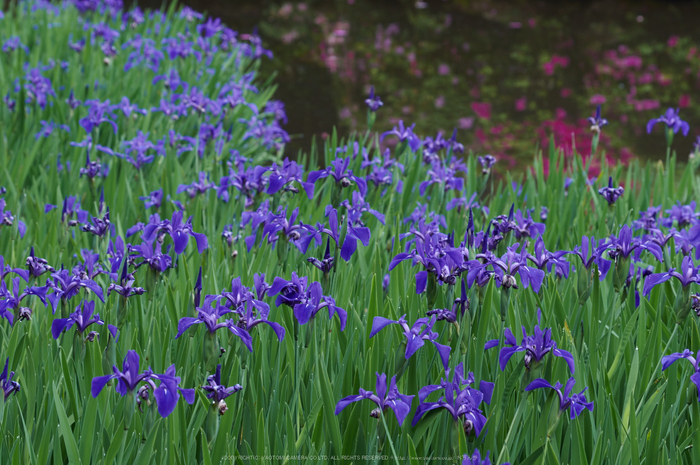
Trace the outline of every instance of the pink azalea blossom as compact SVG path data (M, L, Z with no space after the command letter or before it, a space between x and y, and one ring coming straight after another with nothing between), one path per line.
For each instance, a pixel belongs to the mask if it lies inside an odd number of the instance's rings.
M471 105L472 110L476 113L478 117L485 119L490 119L491 113L491 103L486 103L472 102Z
M526 108L527 103L527 99L526 97L522 97L518 99L517 99L515 103L515 107L517 111L524 111Z
M606 103L607 100L606 97L600 94L596 94L592 96L591 95L590 102L592 105L600 105Z

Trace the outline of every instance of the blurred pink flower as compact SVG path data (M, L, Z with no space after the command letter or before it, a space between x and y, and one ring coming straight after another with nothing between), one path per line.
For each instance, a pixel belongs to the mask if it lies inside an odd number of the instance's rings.
M486 103L472 102L471 105L472 110L476 113L478 117L485 119L490 119L491 113L491 103Z
M557 120L561 120L565 118L567 114L567 112L562 108L557 108L555 111L555 117Z
M665 86L666 86L670 85L672 80L670 76L667 76L661 73L659 73L657 77L657 81L660 85Z
M678 104L680 108L685 108L689 106L690 106L691 100L689 95L688 94L684 94L680 96L679 100L679 104Z
M532 28L534 28L536 25L536 19L534 18L530 18L528 21L528 25Z
M474 121L474 117L463 117L458 119L458 127L461 129L471 129L473 125Z
M438 68L438 74L442 75L446 75L450 73L450 67L446 64L442 63L444 64L440 64Z
M306 3L300 3L297 5L297 9L300 11L307 11L308 7Z
M522 24L519 22L511 22L509 25L510 28L514 29L518 29L522 27Z
M436 98L434 103L436 108L440 108L444 107L445 101L445 97L443 96L439 96Z
M605 103L607 99L606 98L606 97L600 94L596 94L592 96L591 95L590 102L592 105L600 105Z
M352 114L351 109L348 107L344 107L340 110L339 114L339 118L342 119L347 119L351 118Z
M572 92L573 91L569 88L565 87L566 88L562 88L560 93L561 97L566 98L570 96Z
M299 33L295 30L292 30L282 35L281 39L284 44L289 44L291 43L299 37Z
M524 111L526 108L527 102L527 98L525 97L521 97L515 101L515 107L517 111Z
M674 35L669 38L667 42L667 45L672 48L674 47L678 44L679 38L679 37Z

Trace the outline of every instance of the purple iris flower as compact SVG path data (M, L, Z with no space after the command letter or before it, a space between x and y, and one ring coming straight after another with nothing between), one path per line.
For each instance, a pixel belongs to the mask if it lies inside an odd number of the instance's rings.
M43 126L41 130L35 134L35 139L37 140L40 138L47 138L53 133L54 129L61 129L69 133L70 133L70 127L66 125L56 123L52 121L40 121L40 125Z
M514 274L519 274L524 287L526 288L532 285L533 291L539 292L541 286L544 278L544 272L539 269L527 266L528 255L524 246L519 254L516 250L520 247L518 242L507 248L507 252L500 259L489 252L483 254L479 254L475 257L485 259L484 267L491 265L495 272L497 281L506 288L513 287L517 289L517 284ZM476 277L479 267L473 267L469 272L467 278L470 288Z
M284 339L285 333L285 329L279 324L268 319L270 310L269 306L264 302L253 298L252 292L241 306L235 307L234 311L239 317L236 326L249 332L257 325L264 323L271 327L280 341Z
M180 184L175 192L178 194L184 192L191 198L193 198L198 194L203 194L210 189L217 187L214 183L208 182L208 174L204 171L200 171L198 177L198 181L195 181L190 184Z
M266 193L272 195L280 191L297 193L300 191L292 184L297 181L305 190L309 199L313 199L314 189L314 185L302 181L303 167L295 162L285 158L281 168L275 163L266 170L270 173Z
M116 136L118 129L116 122L113 119L117 118L112 112L112 106L109 100L102 102L98 100L89 100L84 103L88 106L88 115L85 117L80 119L79 122L80 126L83 127L88 135L92 133L93 129L97 127L103 123L107 123L111 125Z
M608 186L600 188L598 191L599 195L603 196L609 205L613 205L617 200L618 198L622 196L625 188L621 187L613 188L612 177L609 177L609 181Z
M402 261L412 259L412 267L419 263L423 265L424 269L416 273L416 293L420 294L425 291L429 273L434 274L440 284L454 285L458 277L471 263L465 263L462 251L455 247L449 242L448 237L437 229L431 229L431 225L426 225L424 219L420 219L418 223L418 229L412 227L410 232L401 236L402 238L409 235L413 235L415 240L407 242L406 247L407 252L402 252L394 256L388 267L389 272Z
M227 203L229 199L228 187L234 187L242 193L245 197L245 207L248 208L253 205L255 196L263 191L269 178L262 176L266 172L266 168L258 166L245 168L244 163L239 161L237 163L238 172L234 171L232 167L229 168L229 176L222 177L217 188L217 197Z
M20 384L16 381L13 380L15 373L14 371L8 373L9 365L9 357L7 357L5 365L2 374L0 374L0 388L2 389L4 396L4 401L6 402L10 395L20 391Z
M210 333L215 333L218 329L225 328L231 331L231 333L240 338L249 351L252 352L252 338L246 330L237 326L231 318L221 323L217 322L222 316L235 312L234 311L222 305L215 299L205 299L201 307L197 307L198 317L184 317L179 320L178 325L178 332L175 338L179 338L187 330L192 326L196 324L204 324Z
M154 207L159 208L161 204L163 197L163 188L151 192L146 196L141 196L138 198L144 202L144 207L147 209Z
M144 264L148 264L150 268L161 273L172 266L172 259L169 255L161 253L161 242L155 237L148 239L142 237L142 243L138 246L129 245L128 249L130 253L129 257L129 261L132 262L137 269ZM134 262L138 258L144 259L139 263Z
M13 268L9 265L5 265L4 261L4 257L0 254L0 280L4 280L4 279L8 274L13 273L21 277L24 281L28 283L31 271L24 270L20 268ZM29 267L29 257L27 260L27 264ZM29 256L33 256L33 246L32 249L32 255ZM43 260L42 258L38 260Z
M66 331L75 325L77 331L82 335L89 326L93 324L103 325L104 323L98 314L94 314L94 309L95 305L94 301L87 302L83 301L76 308L75 312L71 313L69 317L65 319L56 319L53 321L51 330L54 339L58 339L62 332Z
M325 274L329 272L333 268L334 264L334 257L330 253L330 235L327 240L327 243L325 251L324 258L320 259L313 257L307 258L307 261L317 268Z
M558 382L553 386L543 379L539 378L531 382L524 390L530 392L535 389L544 388L554 389L559 397L560 401L560 413L568 409L570 412L570 419L572 420L576 418L586 409L592 412L594 407L593 402L588 402L584 394L587 388L577 394L570 395L575 383L575 378L571 377L564 387L564 392L561 391L562 385Z
M481 209L487 216L490 212L490 209L486 206L481 206L476 198L479 193L475 192L468 198L465 196L456 197L452 199L446 204L445 209L448 211L457 208L457 212L460 213L464 209L465 211L470 210L477 210Z
M313 198L313 189L309 190L311 185L315 184L317 180L331 176L337 184L342 188L348 187L354 182L363 196L366 195L367 189L366 181L362 178L354 175L352 170L348 169L349 164L351 160L349 156L345 158L337 158L330 163L332 165L323 170L315 171L310 172L307 177L307 195L311 192L310 198Z
M604 280L611 266L611 262L601 257L603 250L599 246L603 247L602 240L599 244L594 237L582 236L581 246L576 245L571 253L578 256L581 260L585 269L590 269L593 264L597 264L600 275L600 281Z
M633 221L632 226L636 229L641 229L645 230L650 231L658 229L659 221L659 214L662 208L661 205L657 207L650 207L646 210L639 212L639 219Z
M222 23L220 18L211 18L210 16L204 24L200 24L196 26L197 33L203 35L204 38L208 38L212 37L218 33L223 28Z
M133 273L127 273L128 260L125 260L122 270L121 276L119 280L119 284L115 283L111 283L108 287L107 292L107 296L109 296L113 290L125 298L128 298L135 295L141 295L146 292L143 288L133 286L135 279Z
M132 104L128 98L128 97L124 96L120 102L120 103L114 106L114 109L118 109L122 111L125 117L127 118L131 117L132 113L135 115L138 114L145 115L149 112L144 109L140 109L136 104Z
M72 39L69 40L68 44L71 49L78 53L82 52L86 44L86 40L87 39L83 38L82 39L76 42L72 42Z
M464 454L462 465L491 465L491 462L489 458L490 452L491 451L487 451L485 458L484 457L483 461L480 453L478 449L475 449L473 454L471 456ZM507 462L501 465L511 465Z
M224 305L232 310L239 317L237 326L249 332L253 328L261 323L269 325L275 332L279 340L283 340L285 333L284 327L274 322L268 320L270 310L269 305L259 299L256 299L252 291L247 287L242 285L241 278L237 277L231 281L231 291L224 291L219 295L209 295L206 299L213 300L219 298L223 299Z
M316 316L319 311L325 308L328 308L329 319L332 319L333 315L337 315L340 321L341 331L345 329L347 318L347 312L342 308L337 306L335 301L331 296L322 296L322 288L319 282L313 282L309 284L307 277L298 277L295 271L292 273L290 282L279 277L275 278L268 292L269 297L277 295L276 306L283 304L293 308L294 315L297 319L300 325L304 325Z
M381 224L385 225L385 215L371 208L369 203L365 201L363 195L359 192L353 190L352 197L352 204L347 200L342 201L341 205L347 209L349 224L355 225L364 226L361 217L362 213L367 212L374 216ZM333 207L329 206L326 210L328 211Z
M696 206L696 201L692 201L687 205L681 205L679 200L677 204L672 206L671 209L664 211L668 216L661 219L662 225L669 228L674 226L674 222L677 223L678 228L683 228L697 223L698 213L695 212Z
M183 221L183 211L178 211L173 213L172 220L164 220L156 224L149 224L144 227L143 238L150 240L159 235L161 231L167 232L173 240L175 245L175 253L179 255L183 253L188 244L190 237L194 237L200 254L208 247L207 237L203 234L194 232L192 228L192 215L185 221Z
M481 166L483 175L488 175L495 164L496 164L497 160L494 156L488 154L484 156L480 156L476 159Z
M236 384L233 386L227 387L221 384L221 365L217 364L216 373L207 377L207 385L201 387L207 393L206 396L214 403L222 416L227 410L225 399L231 395L243 389L240 384Z
M539 236L535 242L534 251L534 255L529 253L527 254L527 258L536 266L541 270L548 269L550 272L553 265L556 269L556 273L563 276L566 279L568 279L570 267L570 263L561 258L565 255L572 252L564 251L551 252L546 249L542 236Z
M599 134L602 127L608 124L608 120L601 117L601 105L598 105L596 109L595 117L588 117L588 122L591 124L590 129L591 131Z
M25 51L25 54L29 54L29 48L21 42L19 36L13 36L6 40L2 47L2 52L8 53L15 50L19 48Z
M519 240L524 237L527 238L537 238L544 234L546 226L542 223L537 223L532 219L530 211L527 211L527 219L523 215L519 209L514 213L513 229L515 237Z
M693 352L687 349L686 349L681 353L675 353L668 356L662 357L662 371L666 370L669 367L678 360L685 359L689 361L693 365L694 373L690 376L690 380L696 385L698 392L698 399L700 402L700 368L697 361L693 356Z
M6 202L4 198L0 198L0 228L4 226L13 226L15 218L11 211L6 209ZM26 232L26 226L24 222L20 220L17 221L18 231L21 239L23 238Z
M422 388L419 392L420 403L412 422L412 426L416 425L421 418L428 412L440 408L446 409L452 416L455 422L461 422L466 435L473 433L478 437L485 425L487 419L478 406L483 402L490 405L494 387L493 383L481 381L478 390L469 386L474 383L474 375L470 372L465 379L462 362L454 369L452 381L442 379L440 385L429 385ZM443 390L443 396L436 402L424 402L428 395L439 390ZM446 376L450 371L446 369Z
M80 228L82 231L91 233L99 237L103 237L111 228L110 215L109 209L107 206L106 212L102 218L96 217L90 217L90 223L83 224ZM100 211L102 210L100 207Z
M431 168L427 173L431 178L419 184L419 192L422 197L425 194L426 188L433 184L442 184L445 191L451 190L452 189L461 192L464 188L464 179L460 177L457 177L457 170L456 170L445 162L432 162Z
M26 288L20 293L20 278L16 277L12 279L12 291L8 290L4 280L0 280L0 297L4 299L0 301L0 317L6 318L12 327L14 320L14 314L9 310L14 310L20 319L31 319L31 310L25 307L20 307L22 300L30 295L38 297L46 307L46 296L47 286L41 287L30 286Z
M172 92L176 92L180 86L186 91L189 87L188 83L182 80L178 72L175 68L171 68L167 74L157 75L153 78L152 83L154 86L158 81L163 81L165 88Z
M49 301L52 305L54 314L56 310L59 300L66 302L76 296L82 288L93 292L104 304L104 297L102 287L96 283L91 279L82 277L78 274L72 273L62 268L58 271L51 274L52 278L47 280L47 287L54 292L47 296Z
M397 127L394 127L393 129L382 134L380 138L380 142L384 140L387 135L396 135L400 142L408 141L407 142L412 151L415 151L419 149L421 144L421 141L419 137L413 133L413 128L415 127L415 123L408 127L404 126L403 120L400 120Z
M423 317L416 320L410 328L404 314L400 319L396 321L381 317L374 317L370 338L390 324L397 324L402 327L406 342L405 359L408 360L421 347L428 341L436 347L445 370L448 370L449 357L451 348L447 345L443 345L436 342L440 335L432 330L437 318L433 315L430 319Z
M369 97L365 101L365 103L368 107L371 112L376 112L383 104L383 103L378 95L375 96L374 90L374 86L371 86L370 91Z
M116 379L117 383L115 389L120 395L124 396L136 389L140 383L149 379L154 374L150 368L139 374L139 369L140 357L135 351L129 350L123 361L122 372L115 366L113 366L113 374L93 378L91 385L91 394L95 399L110 380Z
M14 112L14 111L16 107L16 100L10 98L10 92L9 92L4 96L3 97L3 101L6 105L9 111L10 112Z
M700 274L699 276L700 267L695 267L692 259L689 255L685 255L682 262L680 273L673 268L668 271L669 272L652 274L645 280L643 294L645 296L649 296L652 288L657 285L667 281L673 277L680 281L682 287L686 288L691 284L700 284Z
M108 246L107 254L109 259L110 265L110 279L113 281L117 281L117 278L119 271L120 266L125 255L125 248L124 243L121 237L117 236L115 240L110 240Z
M538 323L535 327L533 336L527 335L525 327L522 327L523 338L519 345L515 337L509 328L504 329L505 345L501 350L499 354L499 363L503 372L506 365L512 356L518 352L525 352L524 360L524 364L527 370L530 370L533 365L537 365L550 351L554 356L563 358L567 363L572 374L575 372L574 359L571 353L565 350L558 349L556 342L551 339L551 328L546 328L543 332ZM495 347L494 342L498 346L498 340L488 341L485 348L490 348Z
M318 246L320 242L320 235L316 234L313 228L300 222L296 225L296 221L299 213L299 208L295 208L288 220L286 216L286 208L279 207L277 214L269 213L263 228L262 240L267 239L268 243L276 243L279 239L279 234L297 247L302 254L305 254L310 244L315 238ZM246 239L249 252L255 238L253 235Z
M84 168L80 168L79 172L81 177L85 174L91 181L96 177L101 177L106 178L109 172L109 165L100 163L102 162L98 158L95 162L90 160L89 152L86 159L86 163Z
M157 146L148 140L148 133L145 134L139 130L136 137L133 139L122 143L125 148L125 153L122 155L114 151L114 155L124 159L133 165L137 169L141 169L142 165L152 163L155 157L154 155L146 155L147 152L151 150L157 150Z
M181 19L185 19L186 21L191 22L195 20L196 19L203 19L203 14L197 12L189 7L185 6L180 12L179 16Z
M663 254L661 248L654 241L642 242L639 237L633 237L631 228L625 224L621 229L618 237L612 235L607 242L599 247L597 251L601 252L607 249L610 258L617 260L618 257L626 259L634 252L641 250L648 250L658 261L663 261Z
M647 124L647 132L651 133L653 126L658 123L665 123L668 128L672 130L674 134L682 129L683 135L687 136L689 129L689 124L686 122L681 120L678 114L678 109L668 108L665 114L658 118L651 119Z
M139 388L139 398L137 402L140 406L140 399L147 399L149 387L153 390L153 395L156 400L159 414L164 418L170 415L174 410L181 394L186 402L191 405L195 402L195 389L185 389L178 387L181 381L180 377L176 376L176 369L174 364L167 368L165 373L161 374L152 374L148 380L146 380L146 385ZM156 387L153 379L160 381L160 385Z
M50 79L41 75L42 71L39 67L30 69L28 73L25 77L28 83L24 85L27 91L27 95L30 100L35 100L43 111L46 107L48 101L47 97L50 96L57 98L55 92L52 87L52 83Z
M335 416L352 403L366 399L370 400L376 404L378 408L371 411L370 416L374 418L379 418L381 413L388 408L392 409L400 426L401 426L410 412L412 400L415 395L405 395L400 393L396 385L396 376L392 376L387 392L387 375L376 373L376 395L371 391L367 391L361 388L358 395L353 395L345 397L338 402L335 409Z
M329 221L329 228L318 227L325 234L334 239L337 246L341 247L341 254L341 258L348 262L357 249L357 241L361 242L366 248L369 244L369 240L371 236L371 232L368 227L360 226L355 226L348 223L346 236L342 246L340 243L340 232L337 212L334 208L327 210Z

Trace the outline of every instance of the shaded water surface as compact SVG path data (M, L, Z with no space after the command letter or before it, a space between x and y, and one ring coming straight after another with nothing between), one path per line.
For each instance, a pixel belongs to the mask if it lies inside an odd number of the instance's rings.
M556 143L570 153L573 139L579 152L590 152L590 133L585 118L594 114L596 105L602 104L603 116L610 121L600 142L610 160L627 161L630 157L659 158L665 154L665 142L660 125L648 136L646 122L663 114L668 106L679 107L681 117L690 123L691 130L687 137L677 134L674 147L682 158L687 157L700 130L700 30L697 26L700 4L693 2L576 2L452 1L413 2L365 0L287 2L264 0L185 0L185 4L223 19L231 28L246 33L256 28L275 57L264 64L267 72L277 71L278 98L285 103L289 121L286 128L294 139L288 147L290 155L309 148L312 136L325 137L336 125L341 134L366 129L366 107L363 102L372 84L384 102L374 127L379 131L388 130L401 119L415 126L419 135L451 134L456 126L460 142L479 153L491 153L506 163L501 166L517 167L530 160L537 144L544 146L553 135ZM143 6L158 6L148 2L139 2Z

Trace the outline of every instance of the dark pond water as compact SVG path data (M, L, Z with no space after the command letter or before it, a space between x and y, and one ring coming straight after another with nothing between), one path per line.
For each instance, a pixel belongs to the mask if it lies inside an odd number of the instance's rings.
M689 136L677 135L673 145L682 159L687 157L700 130L700 4L696 2L603 2L327 0L298 2L261 0L187 0L183 3L221 18L232 28L246 33L256 28L275 57L264 64L266 72L277 71L278 99L285 103L289 121L286 128L293 138L288 147L290 155L309 148L312 136L323 137L337 126L341 134L367 129L364 100L372 84L384 102L374 129L388 130L402 118L421 135L450 134L456 126L460 142L480 153L490 153L504 161L503 166L517 168L530 160L537 144L543 146L553 135L557 144L570 152L572 136L579 151L590 151L590 134L584 118L592 115L599 102L608 121L601 142L610 161L627 161L630 157L659 158L665 156L665 142L660 125L649 136L645 130L648 119L660 116L670 106L680 108L680 116L691 124Z

